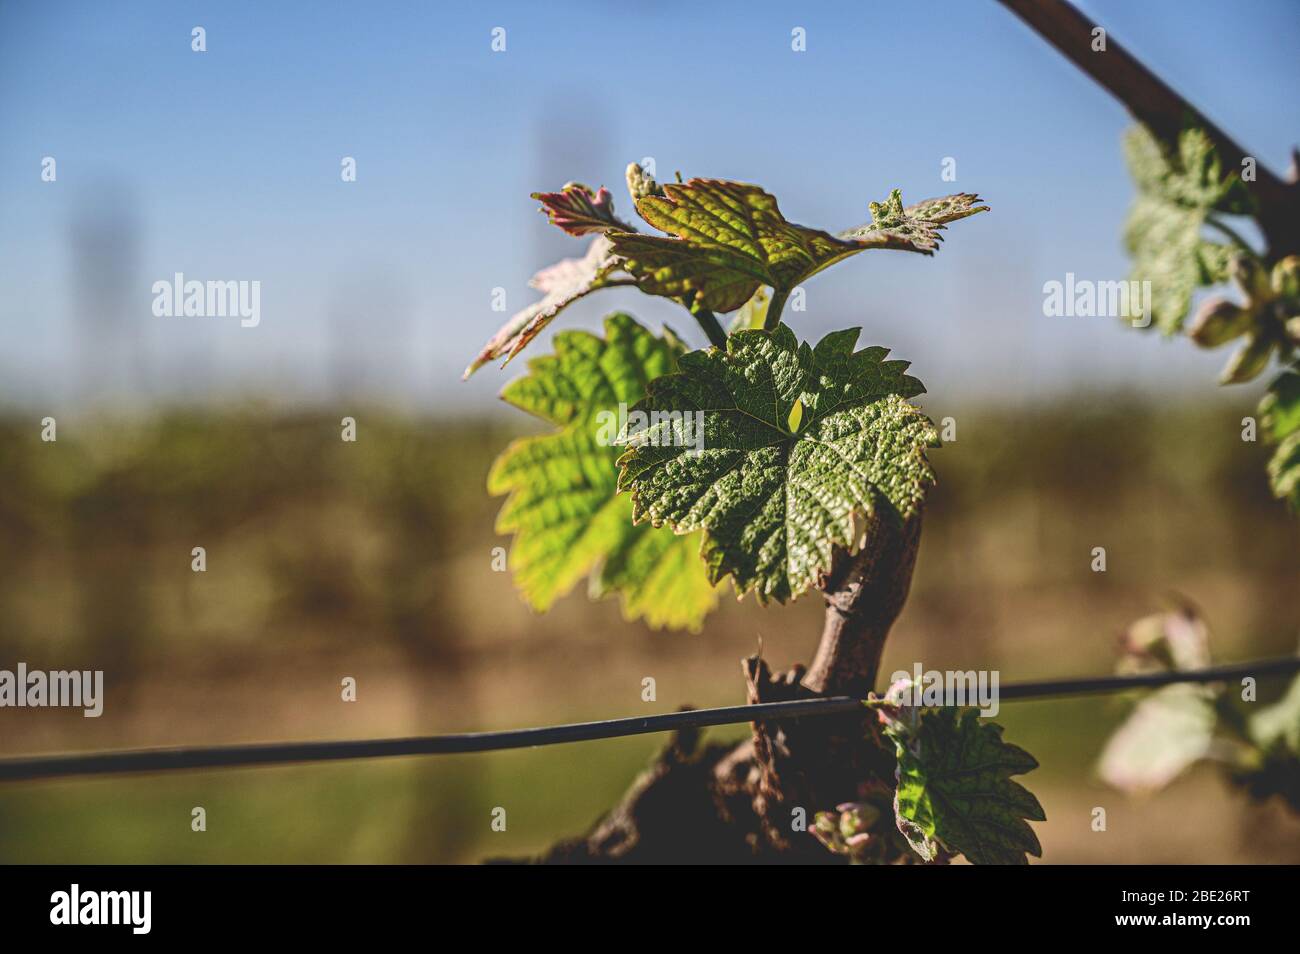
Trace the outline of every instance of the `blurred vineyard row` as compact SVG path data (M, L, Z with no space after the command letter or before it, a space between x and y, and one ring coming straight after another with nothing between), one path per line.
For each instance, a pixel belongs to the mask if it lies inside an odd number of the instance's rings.
M809 659L820 625L815 599L765 612L727 599L698 636L654 631L622 620L616 602L590 603L578 592L545 616L531 614L492 565L496 505L482 490L488 465L512 433L501 421L408 416L377 408L324 412L251 405L224 409L176 409L150 416L96 414L59 418L57 443L41 442L38 415L0 414L0 666L105 669L108 700L103 719L47 710L0 713L0 754L127 745L404 734L641 714L640 679L655 676L659 694L652 711L741 701L738 660L762 643L775 667ZM1138 405L1118 397L1033 410L985 407L954 414L958 438L934 454L941 485L930 507L912 598L887 651L885 667L999 667L1003 681L1109 671L1119 631L1174 592L1195 600L1209 619L1220 660L1292 651L1300 634L1300 530L1266 489L1263 446L1241 441L1243 408L1225 403ZM402 764L306 768L0 788L0 860L457 860L527 851L584 826L627 782L657 741L640 739L542 751ZM1086 860L1106 852L1067 824L1074 800L1119 799L1095 786L1090 769L1101 740L1124 710L1116 701L1090 700L1007 709L1008 736L1039 756L1049 822L1043 831L1048 860ZM1168 796L1186 814L1228 819L1214 841L1197 841L1148 820L1133 837L1166 860L1247 860L1243 852L1300 853L1300 831L1281 822L1274 844L1244 848L1231 833L1255 811L1207 775ZM158 815L206 792L240 822L191 839L188 804L170 827ZM517 805L519 822L493 836L485 821L496 804ZM341 703L337 687L344 674L358 678L358 703ZM340 440L340 417L357 418L357 442ZM1106 547L1107 572L1091 572L1091 550ZM190 571L194 546L207 549L207 572Z

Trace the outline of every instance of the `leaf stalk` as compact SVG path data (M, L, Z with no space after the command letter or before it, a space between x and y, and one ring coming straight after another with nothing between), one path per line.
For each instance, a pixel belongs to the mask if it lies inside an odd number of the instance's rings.
M727 336L721 325L712 311L701 306L695 305L690 308L691 312L713 346L726 349Z
M778 327L785 302L789 294L789 290L773 286L772 295L766 314L764 324L764 330L773 331Z

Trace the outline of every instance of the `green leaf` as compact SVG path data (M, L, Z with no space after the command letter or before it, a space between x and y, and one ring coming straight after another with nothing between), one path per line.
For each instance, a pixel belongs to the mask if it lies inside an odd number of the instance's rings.
M1300 430L1300 362L1289 367L1271 383L1267 392L1261 401L1259 410L1266 437L1273 443L1278 443Z
M1266 439L1277 447L1267 467L1271 487L1275 496L1288 502L1293 511L1300 514L1300 363L1295 363L1271 383L1269 389L1261 401L1259 411Z
M679 372L652 381L648 396L634 408L669 420L625 436L629 449L620 460L619 490L631 490L635 519L685 532L703 529L706 533L702 554L715 584L729 573L740 595L754 588L761 602L796 598L829 567L833 545L853 547L860 515L908 517L917 511L934 478L924 450L938 441L932 423L906 399L924 392L920 382L906 374L907 361L886 361L887 348L854 349L859 329L831 333L814 348L797 342L787 325L773 331L740 331L729 337L727 348L693 352L679 359ZM678 418L698 412L703 414L703 450L680 439ZM796 404L800 406L797 434L791 431Z
M1171 156L1145 126L1137 125L1125 136L1125 158L1139 191L1125 227L1125 244L1133 260L1132 281L1151 281L1151 308L1155 325L1168 335L1180 329L1190 306L1192 294L1197 287L1225 281L1231 248L1201 239L1201 230L1210 211L1244 215L1250 209L1248 196L1235 173L1224 174L1211 140L1200 128L1189 128L1180 133L1178 154Z
M900 190L894 189L884 203L869 203L872 222L858 228L839 233L839 238L857 241L869 247L883 247L898 248L930 254L937 250L946 224L988 210L988 206L979 206L979 195L964 193L924 200L912 206L903 208Z
M568 331L555 335L555 353L529 361L529 374L510 383L501 394L506 401L556 426L556 432L515 440L494 463L487 483L492 494L510 494L497 519L497 532L515 534L508 561L517 585L533 608L544 610L590 573L594 595L621 592L627 618L645 617L651 625L696 628L716 603L716 594L699 563L700 534L684 537L633 522L631 501L617 494L618 412L644 397L649 382L674 370L682 348L673 336L657 338L626 314L613 314L605 320L605 339L586 332Z
M1242 253L1236 246L1201 240L1197 248L1198 263L1199 267L1198 284L1208 286L1226 283L1231 277L1232 271L1231 267L1234 257Z
M888 218L878 227L865 227L840 237L786 221L774 197L756 185L722 180L695 178L684 184L665 184L663 196L647 195L637 200L637 209L646 222L674 237L654 236L628 232L609 232L616 254L624 258L624 266L646 293L692 301L714 312L730 312L747 303L761 285L770 286L781 301L796 286L824 268L868 248L894 248L932 254L937 243L935 232L945 223L985 209L974 208L975 196L953 196L913 206L907 219Z
M1135 202L1125 229L1124 242L1134 261L1130 281L1150 281L1152 321L1167 336L1180 329L1190 307L1193 291L1201 284L1202 268L1199 253L1202 242L1200 231L1204 218L1198 212L1140 196Z
M647 525L633 526L630 501L624 494L615 498L620 506L622 520L620 531L626 542L612 550L592 574L590 592L594 599L614 593L622 594L624 615L630 619L644 618L651 627L698 630L705 615L717 606L716 588L708 582L700 559L701 533L677 536L665 529L655 529Z
M924 861L934 861L940 850L964 854L972 864L1026 864L1026 854L1041 856L1041 844L1026 820L1043 821L1046 815L1036 797L1010 777L1036 769L1038 762L1020 747L1002 741L1002 727L981 718L976 710L947 707L905 710L903 718L885 719L885 732L894 740L898 759L898 787L895 800L898 828Z
M609 239L598 235L591 243L583 259L565 259L537 273L529 283L545 294L543 298L512 316L507 322L485 345L463 374L466 379L485 363L503 357L507 363L522 350L567 306L596 290L614 285L625 285L631 282L611 277L618 271L618 263L611 250Z
M1140 192L1183 207L1229 214L1247 214L1252 210L1249 198L1235 171L1224 172L1212 140L1201 128L1188 126L1179 134L1177 155L1171 154L1145 125L1139 124L1129 130L1124 141L1125 157L1131 173Z

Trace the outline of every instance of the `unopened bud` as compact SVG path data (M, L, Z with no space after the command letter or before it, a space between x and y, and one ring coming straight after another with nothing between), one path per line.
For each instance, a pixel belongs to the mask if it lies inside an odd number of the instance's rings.
M840 831L848 838L868 831L880 817L880 810L872 804L863 802L844 803L836 807L840 815Z
M645 173L641 166L634 162L628 165L626 172L627 187L634 203L645 196L656 195L663 195L663 192L653 177Z
M1187 331L1188 336L1199 346L1205 348L1213 348L1218 347L1248 332L1252 325L1253 317L1250 312L1225 299L1217 298L1203 302Z
M818 812L815 817L812 834L833 852L861 860L872 842L870 829L881 817L881 809L867 802L842 803L832 812Z
M1267 365L1275 343L1268 338L1257 334L1252 334L1247 341L1230 359L1220 376L1220 382L1224 384L1245 383L1257 377Z

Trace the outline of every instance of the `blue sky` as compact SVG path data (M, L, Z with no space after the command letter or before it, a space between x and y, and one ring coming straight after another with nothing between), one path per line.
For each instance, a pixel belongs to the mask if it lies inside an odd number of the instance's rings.
M352 391L415 407L488 408L508 375L491 366L463 385L458 372L504 317L490 310L493 287L505 287L511 311L532 300L526 281L537 268L584 247L548 226L527 193L573 180L609 185L626 213L622 171L628 161L653 156L662 180L673 172L756 181L777 195L790 220L835 230L864 222L867 203L900 186L908 202L954 190L979 191L994 211L954 226L936 258L870 252L812 279L807 312L789 317L806 338L850 325L909 360L940 404L976 397L1029 400L1086 387L1157 396L1172 386L1207 390L1225 356L1125 330L1112 320L1045 318L1041 285L1066 273L1107 281L1127 274L1119 233L1132 192L1119 149L1129 119L1121 107L993 0L844 3L324 3L0 2L0 14L0 401L35 404L93 397L141 402L279 394L318 401ZM1093 0L1083 8L1274 170L1284 173L1300 129L1300 4ZM261 281L262 323L154 317L151 284L180 271L190 278ZM631 291L612 291L576 305L555 326L593 327L615 306L702 340L681 311ZM356 157L357 182L340 181L341 157ZM42 157L56 157L58 181L41 182ZM192 27L206 28L208 52L191 51ZM957 159L957 182L940 181L943 157ZM806 29L807 52L790 50L793 27ZM495 26L506 28L506 53L489 48Z

